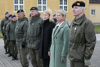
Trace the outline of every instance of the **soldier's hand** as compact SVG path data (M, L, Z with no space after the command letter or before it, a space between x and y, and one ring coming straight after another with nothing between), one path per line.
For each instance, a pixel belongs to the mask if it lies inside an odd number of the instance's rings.
M48 56L50 56L50 52L48 52Z
M87 66L91 65L90 60L86 60L85 58L85 66Z
M25 48L25 43L23 41L21 46L23 47L21 48Z
M61 61L63 64L66 60L66 57L61 57Z

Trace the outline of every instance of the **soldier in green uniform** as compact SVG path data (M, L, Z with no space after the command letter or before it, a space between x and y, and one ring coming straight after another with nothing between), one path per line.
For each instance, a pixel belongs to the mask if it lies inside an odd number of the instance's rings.
M4 35L6 43L6 46L7 50L9 53L8 57L10 57L11 56L9 48L9 40L7 40L7 32L6 28L9 22L10 23L12 20L12 14L9 14L8 19L9 20L4 23Z
M42 67L43 66L42 61L39 57L39 53L40 41L41 29L43 21L44 20L40 17L40 13L38 13L38 8L37 7L33 7L29 10L31 11L31 16L29 22L27 34L27 42L29 50L30 57L32 65L35 67Z
M24 14L24 18L27 22L28 20L27 16L26 18Z
M11 56L12 55L13 60L17 60L18 59L17 55L18 53L16 44L15 33L15 29L17 20L16 15L13 15L12 18L12 22L8 23L7 28L6 26L7 34L7 40L11 41L10 42L9 45L10 51Z
M4 35L4 24L7 20L8 21L9 12L7 12L5 13L5 17L1 22L1 31L3 36L4 42L5 54L9 53L7 52L6 41Z
M27 33L28 23L25 19L24 16L25 15L23 10L19 10L17 11L18 19L16 25L15 31L16 41L16 45L18 46L17 49L18 47L19 58L22 66L24 67L28 67L29 65L27 58L28 50L27 46L26 48L27 44L26 41L26 37Z
M73 19L70 29L71 27L70 45L69 43L69 55L70 63L70 67L87 67L91 64L90 61L91 57L93 53L96 42L96 38L93 23L92 25L92 21L87 18L86 17L84 13L85 11L85 3L82 1L76 1L75 4L74 2L72 6L73 10L73 14L75 17L74 21Z

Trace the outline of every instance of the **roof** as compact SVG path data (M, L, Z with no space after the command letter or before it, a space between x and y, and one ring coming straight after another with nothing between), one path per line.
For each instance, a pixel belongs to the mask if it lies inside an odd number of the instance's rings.
M90 3L100 3L100 0L90 0Z

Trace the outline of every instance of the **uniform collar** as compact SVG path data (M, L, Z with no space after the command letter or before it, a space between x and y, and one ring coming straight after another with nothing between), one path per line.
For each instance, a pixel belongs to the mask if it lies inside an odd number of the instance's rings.
M58 22L57 26L60 27L64 22L63 20L63 22L59 24Z
M17 20L22 21L26 18L23 17L23 18Z
M73 24L75 24L79 25L83 22L86 17L85 18L85 14L84 13L81 17L76 20L76 18L74 19Z

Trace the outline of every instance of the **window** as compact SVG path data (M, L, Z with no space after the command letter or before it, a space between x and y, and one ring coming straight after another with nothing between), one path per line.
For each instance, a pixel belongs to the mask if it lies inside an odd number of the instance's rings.
M94 16L95 16L95 9L92 9L91 11L91 15Z
M63 10L68 11L68 4L67 0L60 0L60 7L59 5L60 10Z
M38 11L40 12L44 12L42 11L46 10L47 7L45 6L47 6L46 1L48 0L38 0Z
M25 10L24 9L24 0L14 0L14 12L16 12L21 9Z

